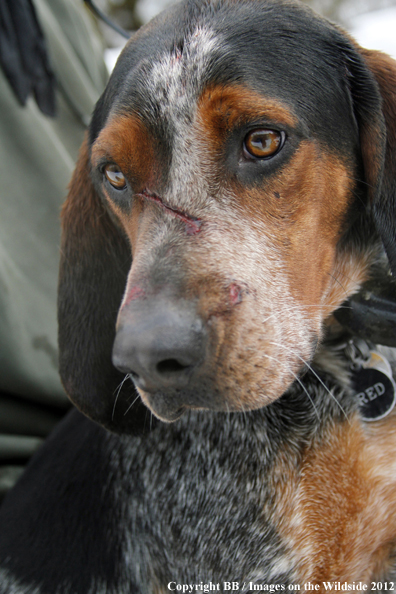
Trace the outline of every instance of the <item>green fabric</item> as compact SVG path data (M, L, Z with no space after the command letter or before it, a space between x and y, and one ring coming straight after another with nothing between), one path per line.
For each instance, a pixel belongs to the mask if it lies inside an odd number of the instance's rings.
M0 390L22 395L27 398L55 404L64 404L65 397L57 372L56 292L58 268L59 230L59 213L84 131L84 126L105 83L106 72L102 57L102 51L80 0L35 0L38 16L46 36L51 60L59 84L57 117L53 119L43 116L31 98L25 108L19 106L4 76L0 73L0 346Z
M40 443L25 436L42 436L47 434L68 404L57 370L57 343L56 298L59 252L59 215L87 122L107 79L107 73L103 58L103 49L92 20L80 0L34 0L37 14L47 41L51 63L58 82L56 119L43 116L32 97L25 108L19 105L4 76L0 70L0 432L8 435L7 439L0 434L0 463L10 459L9 453L13 452L12 461L28 457ZM18 464L0 468L0 492L8 488L19 475L21 468ZM20 434L20 438L12 438L11 434Z

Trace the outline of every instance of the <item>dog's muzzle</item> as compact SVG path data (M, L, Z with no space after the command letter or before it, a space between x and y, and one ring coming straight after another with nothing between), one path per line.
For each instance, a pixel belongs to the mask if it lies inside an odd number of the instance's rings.
M197 313L194 304L183 299L174 300L161 296L157 296L134 301L121 311L118 320L116 337L113 349L113 364L122 372L129 375L154 413L163 418L178 417L183 406L181 393L194 382L197 375L206 358L207 334L204 324Z

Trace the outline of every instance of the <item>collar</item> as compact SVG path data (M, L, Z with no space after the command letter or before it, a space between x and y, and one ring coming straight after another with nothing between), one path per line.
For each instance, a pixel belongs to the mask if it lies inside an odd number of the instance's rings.
M377 421L389 415L395 406L396 400L396 384L393 377L391 366L385 351L391 349L384 349L358 337L348 337L338 343L334 350L341 351L349 366L351 389L355 396L361 418L368 422Z
M349 298L334 314L338 322L355 337L369 343L391 347L396 347L396 280L389 274L380 274L364 284L359 292Z

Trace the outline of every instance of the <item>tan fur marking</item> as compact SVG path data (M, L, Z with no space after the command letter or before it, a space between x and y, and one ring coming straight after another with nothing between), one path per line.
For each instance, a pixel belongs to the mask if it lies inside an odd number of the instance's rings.
M315 320L320 313L320 322L342 303L366 278L370 255L351 254L345 255L338 252L337 244L342 234L344 222L352 196L353 184L353 173L336 157L326 152L313 141L303 141L290 163L278 174L267 180L263 188L248 189L236 186L234 190L241 208L248 213L256 227L261 227L263 233L272 238L279 251L293 297L303 306L308 306L307 314Z
M266 99L261 95L245 87L235 85L225 87L221 85L210 87L204 91L198 103L198 118L203 125L207 134L215 145L222 142L224 135L234 127L253 120L266 119L272 122L276 122L291 126L296 125L296 119L287 107L270 98Z
M126 177L133 183L136 192L140 191L145 187L149 187L157 181L157 174L154 157L153 141L147 129L138 117L133 115L115 115L99 135L92 147L92 162L94 167L103 160L107 160L118 165Z
M349 251L345 253L337 253L334 265L330 274L330 283L322 300L323 307L322 311L325 318L331 315L334 310L350 296L356 292L369 277L370 266L373 262L376 254L370 250L365 251L367 252L355 253Z
M308 306L307 314L317 320L320 312L320 322L357 289L366 278L366 272L369 258L357 254L346 257L337 251L337 244L342 234L344 222L352 196L354 172L351 164L344 163L313 141L303 141L290 163L274 176L264 180L263 186L252 189L236 185L231 189L238 199L238 207L251 217L252 223L256 228L262 228L264 234L272 238L280 253L293 297L303 306ZM213 155L221 151L225 136L233 126L256 119L264 118L291 126L297 124L294 115L283 105L270 99L266 99L244 87L211 87L202 96L199 104L198 118L209 143L209 152Z
M149 188L157 188L161 175L160 168L156 161L154 146L154 141L146 127L136 115L115 115L102 131L93 145L91 158L94 168L102 161L108 160L118 165L130 183L133 187L134 197L132 212L125 212L115 201L111 199L106 188L102 187L109 206L127 234L136 257L137 249L136 239L142 231L140 227L140 215L144 209L143 201L135 195Z
M298 564L301 583L308 581L322 585L323 581L341 580L350 582L357 581L368 582L373 579L381 579L387 566L389 555L394 552L396 523L395 491L396 487L396 415L392 414L385 420L369 425L363 425L357 416L347 422L330 427L324 440L308 448L299 464L298 472L289 466L293 457L285 453L281 454L277 473L284 472L283 494L278 510L282 533L289 544Z
M340 255L337 250L337 244L342 235L345 219L352 197L352 172L334 156L329 154L308 142L306 146L302 146L297 157L281 177L280 183L285 189L283 195L287 203L294 204L285 240L288 244L284 254L292 294L302 303L310 306L323 305L322 316L327 317L356 287L356 277L363 280L367 264L362 257L339 262ZM336 284L339 290L333 289Z

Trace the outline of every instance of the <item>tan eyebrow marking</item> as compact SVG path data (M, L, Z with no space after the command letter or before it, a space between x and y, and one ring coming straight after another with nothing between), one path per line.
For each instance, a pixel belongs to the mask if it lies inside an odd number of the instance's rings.
M235 126L248 120L267 119L271 121L289 126L294 126L298 123L295 115L282 103L270 97L267 98L243 85L215 85L207 88L202 94L198 103L198 115L205 127L215 133L220 134L228 131Z
M145 185L150 182L152 183L156 168L155 164L154 139L147 128L137 114L123 115L115 114L102 130L92 146L91 161L95 168L101 161L107 159L116 163L120 168L124 175L128 176L132 175L137 182Z

